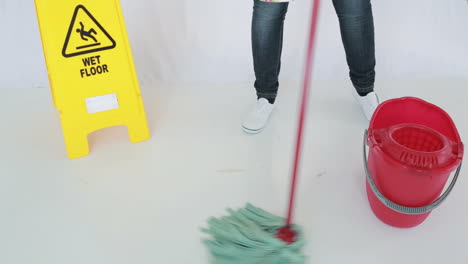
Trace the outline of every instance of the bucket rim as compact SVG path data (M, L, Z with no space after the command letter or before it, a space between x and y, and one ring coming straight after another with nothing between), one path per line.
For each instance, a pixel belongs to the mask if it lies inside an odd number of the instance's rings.
M464 145L462 142L458 143L453 141L441 133L433 129L423 125L410 123L401 123L387 128L377 129L372 129L370 128L366 130L367 138L367 145L380 153L385 155L381 155L391 162L396 166L400 166L417 171L421 172L432 171L441 171L454 170L462 162L464 154ZM428 152L418 151L410 148L398 142L390 135L387 136L393 142L391 143L397 144L402 148L406 149L410 152L419 153L417 152L439 154L445 151L452 146L449 145L454 143L457 147L457 153L453 155L452 161L444 165L430 168L426 168L414 166L410 165L406 163L403 163L392 155L387 154L383 148L382 143L377 142L375 135L375 131L382 130L395 130L405 125L409 125L415 127L424 127L429 129L438 134L445 143L445 147L439 150L432 152Z
M424 125L411 123L400 123L387 128L373 129L368 129L368 145L371 147L378 147L387 156L391 157L394 162L400 166L404 166L413 169L417 169L421 171L443 169L441 170L451 169L459 163L456 161L463 159L464 150L463 143L459 143L455 142L443 134L436 130ZM425 151L417 150L402 144L394 138L393 132L403 128L417 128L425 130L430 133L434 134L443 144L442 148L434 151ZM377 135L385 140L385 138L391 142L389 143L394 145L408 153L423 156L432 155L436 156L444 153L450 156L445 164L429 168L422 168L417 166L413 166L403 162L384 150L384 142L379 142Z
M376 121L380 116L382 110L390 104L403 101L413 101L421 104L427 106L431 107L443 114L447 121L449 122L453 132L455 139L454 141L458 143L463 144L458 130L452 118L445 110L438 106L434 104L420 98L409 96L405 96L403 97L395 98L387 100L379 104L372 117L369 123L369 130L376 129L375 126Z
M453 172L462 162L464 160L460 157L458 157L448 164L440 167L430 168L426 168L416 167L406 164L400 162L392 156L390 155L381 155L384 157L390 162L391 162L396 166L402 167L413 170L413 171L422 172L432 171L437 172L445 172L449 170ZM384 153L385 154L381 147L378 146L374 149L380 153Z

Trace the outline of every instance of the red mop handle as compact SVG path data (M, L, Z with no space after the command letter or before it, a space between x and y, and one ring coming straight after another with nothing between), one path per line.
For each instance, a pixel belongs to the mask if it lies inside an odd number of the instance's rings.
M287 218L286 225L290 226L292 223L293 212L297 186L296 187L297 182L302 142L305 119L307 109L310 86L312 71L313 53L314 51L318 17L320 0L314 0L312 14L308 45L302 92L301 104L298 128L297 133L297 138L293 169L288 213Z

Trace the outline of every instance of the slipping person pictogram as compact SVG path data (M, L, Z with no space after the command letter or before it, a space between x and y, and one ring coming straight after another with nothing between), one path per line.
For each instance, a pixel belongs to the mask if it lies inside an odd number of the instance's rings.
M76 32L80 34L81 39L88 41L89 39L87 38L90 38L94 40L94 42L97 42L97 40L92 34L98 35L97 34L97 32L92 28L88 31L85 30L82 22L80 22L80 24L81 28L76 29Z

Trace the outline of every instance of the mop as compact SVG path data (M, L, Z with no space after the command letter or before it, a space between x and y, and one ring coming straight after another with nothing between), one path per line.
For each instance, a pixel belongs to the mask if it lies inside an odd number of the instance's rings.
M313 6L304 77L295 152L288 209L286 219L269 213L250 204L236 211L228 209L228 215L220 218L212 218L208 220L208 227L201 230L211 237L203 241L212 256L211 264L305 264L305 257L301 252L305 242L300 227L292 223L296 187L303 135L305 116L307 110L309 90L312 70L312 63L319 7L319 0L315 0Z

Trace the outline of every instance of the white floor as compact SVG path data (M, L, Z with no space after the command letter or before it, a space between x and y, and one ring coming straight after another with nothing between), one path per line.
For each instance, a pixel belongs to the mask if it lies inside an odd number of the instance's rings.
M84 158L72 161L66 158L59 122L48 89L2 89L0 114L0 263L5 264L189 264L208 263L208 256L200 241L203 236L199 231L209 216L222 215L227 207L238 208L248 201L276 214L283 214L285 207L296 120L298 84L290 83L283 85L272 120L265 132L254 136L244 134L240 127L242 116L252 102L253 90L249 84L165 86L159 85L142 87L152 134L151 140L137 144L130 144L124 127L107 129L93 133L90 137L92 153ZM464 169L453 193L421 226L406 231L387 226L374 217L367 203L361 153L362 135L367 123L352 99L348 82L314 82L300 182L296 222L304 227L308 245L305 252L314 264L357 263L361 264L468 263L468 168ZM441 106L454 118L463 139L468 143L468 123L466 117L468 110L468 80L429 80L417 81L379 82L378 89L383 99L404 96L416 96Z

